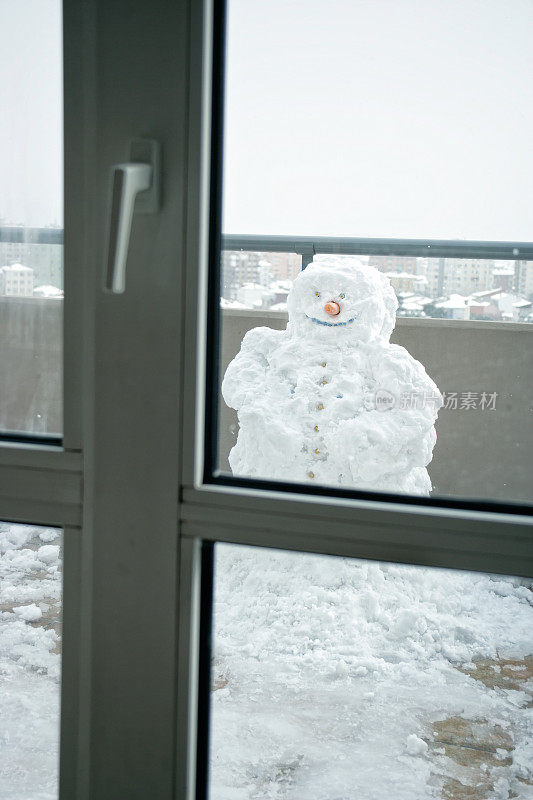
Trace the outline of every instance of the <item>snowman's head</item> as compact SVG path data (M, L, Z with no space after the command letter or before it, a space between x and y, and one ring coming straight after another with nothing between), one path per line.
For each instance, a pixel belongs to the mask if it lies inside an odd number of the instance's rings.
M296 335L315 335L368 342L377 340L388 341L394 327L396 310L398 306L396 297L388 278L373 267L366 266L355 257L319 257L297 276L288 297L289 330Z

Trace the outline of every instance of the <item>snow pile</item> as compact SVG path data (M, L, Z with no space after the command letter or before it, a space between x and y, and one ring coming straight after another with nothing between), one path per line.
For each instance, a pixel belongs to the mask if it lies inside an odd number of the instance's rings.
M425 755L428 749L428 745L425 741L414 734L412 734L407 737L406 744L406 752L410 755L414 756L418 756Z
M59 638L52 626L45 626L43 617L50 608L59 604L61 596L60 546L50 543L60 539L60 531L31 526L0 523L0 797L4 800L55 800L57 796L59 729L59 691L60 671Z
M34 296L50 298L63 297L64 291L52 285L43 285L34 288L33 292Z
M34 622L42 617L42 610L33 603L26 606L13 607L13 612L18 618L28 622Z
M329 258L313 262L296 278L288 298L289 321L285 332L262 327L250 330L245 336L239 353L228 367L221 389L226 403L238 412L240 434L228 460L235 475L388 491L428 494L431 488L427 468L436 439L434 424L443 398L421 365L402 347L388 343L395 322L396 298L387 278L376 270L354 259ZM406 403L405 398L415 398L415 403Z
M509 689L490 689L461 670L474 667L474 658L522 658L533 651L533 594L517 580L476 574L272 551L217 544L214 622L214 684L217 688L212 694L211 789L212 800L244 800L285 797L295 800L384 800L423 800L441 797L442 776L465 780L460 768L439 750L427 750L435 722L452 716L489 720L514 737L513 764L487 768L493 783L500 782L525 800L528 788L516 778L533 775L531 698L526 692Z

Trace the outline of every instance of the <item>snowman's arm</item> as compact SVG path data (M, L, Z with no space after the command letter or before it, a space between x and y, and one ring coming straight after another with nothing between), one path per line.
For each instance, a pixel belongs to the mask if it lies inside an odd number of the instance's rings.
M433 427L442 404L442 396L433 380L428 376L422 364L412 357L406 349L397 345L389 345L383 352L374 367L374 374L376 390L384 390L394 396L394 405L386 410L370 412L367 422L374 428L376 424L380 427L385 440L390 439L390 448L401 455L402 448L407 448L419 466L424 466L429 462L435 439Z
M238 410L264 388L265 378L269 362L268 358L281 332L265 327L249 330L243 339L240 351L230 363L227 368L221 387L223 398L228 406Z
M381 352L373 367L376 391L382 390L394 396L395 404L385 410L369 409L348 420L342 421L332 433L328 446L332 451L344 453L354 480L375 480L380 476L394 471L426 466L430 462L436 438L434 426L438 411L442 404L442 396L422 365L413 358L403 347L389 346Z
M398 345L389 345L384 350L374 366L373 373L376 391L384 390L394 397L394 405L382 413L386 415L391 414L400 418L418 420L421 425L433 425L437 417L438 411L442 406L443 398L435 383L428 375L422 364L411 356L405 348Z

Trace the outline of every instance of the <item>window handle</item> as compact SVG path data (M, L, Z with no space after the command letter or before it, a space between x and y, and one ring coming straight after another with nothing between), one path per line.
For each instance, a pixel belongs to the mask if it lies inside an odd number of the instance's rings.
M131 162L118 164L113 167L110 219L105 277L105 290L115 294L123 293L125 289L126 267L134 208L136 212L155 213L159 207L159 143L149 140L134 140L131 144Z

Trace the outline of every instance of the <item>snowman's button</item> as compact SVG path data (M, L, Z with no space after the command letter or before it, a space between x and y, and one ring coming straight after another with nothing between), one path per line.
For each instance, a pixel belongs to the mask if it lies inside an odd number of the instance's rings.
M324 386L325 385L329 382L325 379L320 382L320 385Z
M308 473L308 477L312 479L316 476L315 475L314 472L310 471Z
M328 365L326 364L328 363L324 362L320 365L324 368Z
M314 451L314 453L318 455L320 454L320 450L317 448L315 448Z
M317 432L319 431L319 429L318 425L315 425L314 427L314 431Z
M322 410L324 409L324 405L321 403L320 402L317 406L317 410Z

